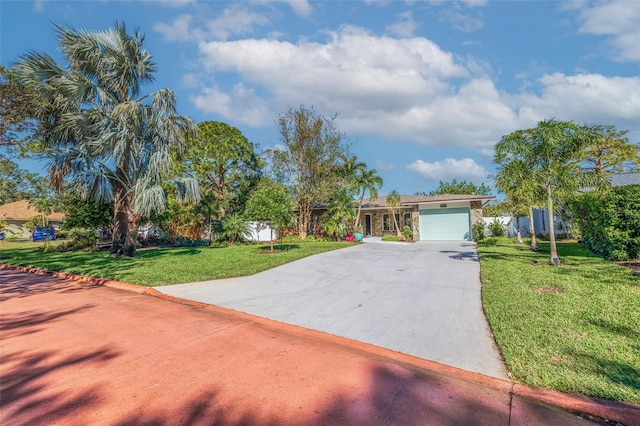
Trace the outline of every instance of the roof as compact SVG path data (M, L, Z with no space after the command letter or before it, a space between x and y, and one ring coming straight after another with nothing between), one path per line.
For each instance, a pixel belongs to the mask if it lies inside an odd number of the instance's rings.
M30 206L28 200L21 200L0 206L0 220L28 220L40 215L33 206ZM46 216L50 221L62 221L65 216L63 213L54 212Z
M613 174L609 175L609 179L613 187L620 186L630 185L635 184L640 184L640 173L621 173L617 174Z
M463 201L481 201L483 202L495 199L495 196L468 195L464 194L441 194L433 196L423 195L400 195L400 205L405 206L426 203L442 202ZM374 200L364 199L362 207L365 208L372 208L387 207L386 201L388 196L380 196Z

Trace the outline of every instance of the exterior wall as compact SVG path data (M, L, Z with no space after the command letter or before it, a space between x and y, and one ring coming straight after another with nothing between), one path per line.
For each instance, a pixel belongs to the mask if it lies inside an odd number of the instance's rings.
M482 203L479 201L472 201L470 204L470 223L473 228L474 224L483 222Z
M363 209L361 212L361 222L364 224L366 214L371 214L372 228L371 236L383 236L387 234L394 234L396 233L395 229L391 230L385 231L383 225L383 214L389 214L389 210L385 209ZM414 209L411 207L401 207L397 212L400 216L400 221L399 226L402 231L404 224L404 217L405 213L411 214L412 229L415 239L416 220L414 217ZM390 220L393 227L393 220L390 216Z

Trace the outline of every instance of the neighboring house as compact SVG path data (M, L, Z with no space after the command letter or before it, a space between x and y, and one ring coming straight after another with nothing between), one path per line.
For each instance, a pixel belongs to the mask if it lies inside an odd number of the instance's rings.
M640 185L640 173L621 173L617 174L613 174L608 177L613 187L631 185L635 184Z
M396 219L401 230L406 225L411 228L414 241L423 240L472 240L471 228L472 224L482 221L482 207L496 197L490 196L460 195L445 194L434 196L400 195L400 204L395 211ZM386 204L386 196L381 196L374 200L364 200L360 216L360 223L362 224L365 236L381 236L388 234L395 233L393 218L389 215L389 208ZM326 208L318 207L312 216L312 224L318 225Z
M34 218L35 217L41 217L41 214L37 212L33 206L30 206L28 200L22 200L0 206L0 220L6 221L7 227L6 226L7 236L12 235L29 237L29 232L24 227L25 222ZM47 224L53 226L57 229L59 228L61 223L64 219L64 214L55 212L45 217Z

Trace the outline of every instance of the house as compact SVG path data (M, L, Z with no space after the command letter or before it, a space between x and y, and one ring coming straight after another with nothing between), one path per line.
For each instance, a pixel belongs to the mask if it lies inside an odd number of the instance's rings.
M435 196L411 195L400 195L400 204L395 210L396 220L401 231L405 225L411 228L414 241L423 240L472 240L471 228L474 223L482 221L482 207L495 198L494 196L444 194ZM365 236L381 236L396 232L394 228L394 221L389 212L389 208L386 203L386 196L381 196L374 200L364 200L360 216L360 220Z
M29 233L24 227L25 222L34 218L35 217L41 217L40 213L36 211L34 207L30 205L28 200L21 200L0 206L0 219L6 223L6 230L9 235L22 236L29 237ZM53 212L45 217L47 224L58 228L64 219L65 215L62 213Z

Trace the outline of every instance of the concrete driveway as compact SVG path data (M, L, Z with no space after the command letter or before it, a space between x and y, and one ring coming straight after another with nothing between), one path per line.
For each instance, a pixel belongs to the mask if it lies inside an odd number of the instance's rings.
M158 291L173 296L220 306L372 344L448 365L503 379L507 378L506 371L492 337L482 309L478 259L474 242L418 242L414 243L366 243L306 258L248 277L156 287Z

